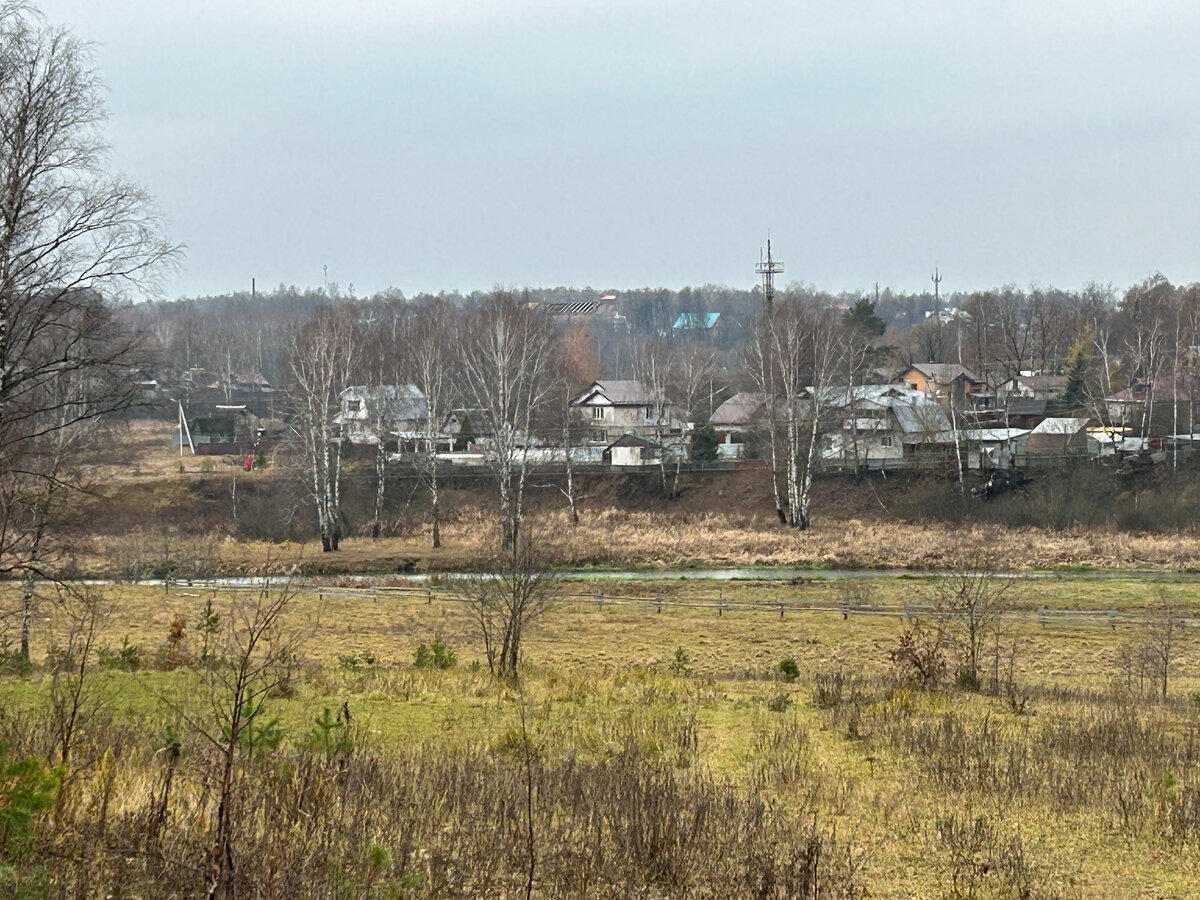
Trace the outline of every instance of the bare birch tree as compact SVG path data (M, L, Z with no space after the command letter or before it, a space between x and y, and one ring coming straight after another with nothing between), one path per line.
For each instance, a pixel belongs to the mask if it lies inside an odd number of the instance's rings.
M537 549L538 543L532 534L523 532L510 546L501 552L487 572L461 581L457 589L480 630L490 671L500 677L513 680L517 677L523 639L528 626L545 613L549 604L558 595L558 584Z
M533 426L541 407L553 397L553 379L549 376L553 353L553 332L544 315L530 308L527 298L507 291L495 291L466 322L462 341L464 393L481 418L487 436L488 457L498 489L500 529L504 548L511 548L518 535L524 511L524 494L531 462L529 453Z
M417 449L418 462L430 497L431 542L433 549L441 546L441 498L438 457L444 426L452 410L454 398L454 373L456 318L453 308L446 301L439 300L421 308L407 321L403 337L408 378L425 396L427 408L422 437Z
M289 348L290 392L294 415L292 427L302 459L307 492L315 508L323 552L338 551L342 534L341 484L342 440L334 420L340 410L340 392L351 383L359 352L359 338L352 307L319 310L312 321L292 331Z
M830 390L843 366L847 348L845 327L838 311L813 298L789 298L775 305L772 316L764 325L764 338L769 349L765 355L760 349L760 358L769 358L771 365L763 367L760 385L764 391L773 392L772 409L781 447L776 465L782 474L786 504L783 517L789 525L802 529L809 527L813 480L820 456L820 436L833 403Z
M24 576L22 654L28 656L31 578L46 572L57 507L69 487L79 486L73 475L81 428L107 414L127 408L137 397L133 374L146 362L140 340L119 322L107 298L129 288L153 290L163 265L172 262L180 249L166 240L148 193L105 170L107 149L100 132L106 114L88 46L65 29L48 25L32 5L0 1L0 572Z

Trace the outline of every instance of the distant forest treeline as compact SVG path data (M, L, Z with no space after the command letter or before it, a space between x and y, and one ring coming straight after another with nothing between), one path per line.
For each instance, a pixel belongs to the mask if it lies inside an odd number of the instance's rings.
M976 292L924 293L895 292L885 287L869 292L827 293L795 281L778 290L776 296L851 307L866 298L887 328L881 342L891 350L891 361L953 361L975 366L985 377L1016 368L1061 371L1071 345L1089 324L1095 332L1098 319L1117 315L1130 295L1195 292L1175 287L1157 274L1123 292L1111 285L1089 284L1077 291L1006 286ZM124 313L152 340L164 374L202 368L217 372L259 372L275 385L284 381L282 351L287 327L308 321L320 307L354 303L365 321L393 319L397 308L423 306L440 299L466 312L482 305L490 292L419 294L409 297L393 288L361 298L333 283L323 287L299 287L281 284L271 291L240 292L126 306ZM742 368L739 357L763 308L763 288L740 289L716 284L677 289L649 288L621 291L565 287L525 289L531 302L578 303L616 295L620 330L599 323L589 329L607 377L629 377L618 343L649 337L689 341L702 340L723 354L731 375ZM709 334L681 333L671 328L682 313L718 313L721 325Z

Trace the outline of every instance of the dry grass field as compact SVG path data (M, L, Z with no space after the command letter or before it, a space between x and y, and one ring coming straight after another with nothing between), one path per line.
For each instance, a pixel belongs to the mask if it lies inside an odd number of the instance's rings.
M342 771L354 773L350 759L412 760L426 778L462 778L488 770L521 801L520 748L535 754L546 780L534 795L541 877L534 896L720 896L756 896L746 873L799 846L823 848L822 897L1190 897L1200 893L1200 635L1185 629L1173 644L1168 701L1130 689L1118 666L1120 645L1137 636L1137 626L1039 625L1036 616L1003 624L997 667L1013 669L1012 683L970 692L946 685L930 690L905 681L887 659L905 622L893 617L786 608L785 614L686 605L717 598L730 602L839 603L851 594L877 605L916 602L931 591L926 578L886 578L857 584L682 581L569 583L565 591L588 597L555 604L528 632L522 683L504 684L488 676L477 631L464 604L438 596L370 596L364 591L300 591L285 610L281 631L303 637L292 687L268 704L283 741L263 759L244 761L247 777L273 780L312 757L306 737L323 708L350 710L356 731ZM194 854L206 804L205 743L178 713L204 718L204 678L197 668L156 671L154 661L176 618L188 624L188 642L206 599L224 611L229 597L196 589L117 586L105 589L110 607L98 644L115 652L125 639L140 650L140 670L98 669L92 688L109 702L86 726L124 750L80 747L73 768L76 798L52 847L89 847L97 885L122 868L93 824L102 795L111 831L130 826L158 797L163 759L151 752L164 728L178 726L184 753L170 813L177 855ZM706 803L716 832L692 818L692 842L652 849L676 867L668 872L615 875L614 860L638 857L632 847L589 859L597 880L581 887L578 867L560 855L571 839L553 798L572 779L632 764L631 752L690 817ZM447 843L447 834L362 812L365 832L345 820L344 833L389 849L375 880L349 863L305 896L523 896L521 874ZM1200 611L1200 584L1049 578L1019 584L1017 607L1146 610L1166 591L1181 608ZM5 741L38 749L37 709L49 705L52 680L40 665L32 674L0 678ZM45 602L35 632L37 655L66 640L66 622L54 604ZM414 651L440 635L458 661L445 671L413 667ZM439 852L512 878L457 883ZM274 860L251 820L241 853ZM151 871L150 858L133 855L123 864L131 885ZM330 836L329 859L359 860L358 851ZM703 858L748 859L747 869L713 871ZM445 790L419 781L404 789L423 802ZM781 677L777 664L789 656L798 664L794 681ZM505 853L520 860L524 840L518 827ZM436 769L436 760L463 760L463 772ZM764 896L792 896L782 879ZM616 781L604 789L622 797L630 785ZM635 596L663 603L618 604Z
M1005 567L1035 570L1069 569L1191 571L1200 570L1200 536L1189 534L1134 534L1103 530L1051 531L1042 529L877 522L820 520L805 532L779 528L766 519L717 514L674 516L669 513L610 510L589 514L578 527L571 527L564 513L548 512L531 515L527 527L541 539L548 563L561 568L617 568L792 567L936 571L953 563L956 551L964 542L990 546ZM296 566L309 575L394 572L398 564L414 565L418 571L436 572L480 568L492 552L492 521L480 514L462 515L443 527L443 548L432 550L426 536L346 540L339 552L322 554L317 541L268 543L227 538L150 534L98 535L74 540L70 553L79 571L114 577L149 577L167 565L178 574L232 574L260 571L265 559L281 572Z

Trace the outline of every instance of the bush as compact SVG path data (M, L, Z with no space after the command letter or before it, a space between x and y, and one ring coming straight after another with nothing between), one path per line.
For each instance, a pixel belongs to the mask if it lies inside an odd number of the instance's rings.
M128 636L124 636L121 647L114 651L106 647L98 649L99 663L101 668L132 672L139 670L142 664L140 647L130 644Z
M789 683L794 682L799 676L800 672L797 662L794 657L789 656L781 660L777 666L777 672L782 679Z
M25 851L33 841L33 821L42 812L52 806L63 774L62 767L49 769L34 756L10 760L6 746L0 743L0 859L12 859Z
M456 654L444 643L442 636L438 633L430 645L421 644L417 649L414 655L414 667L419 668L433 668L445 670L454 666L457 662Z
M170 624L168 634L163 644L158 650L156 662L158 667L166 672L192 664L192 658L185 646L184 642L187 623L186 619L181 615L173 618Z
M340 668L346 671L358 671L364 668L373 668L378 664L379 660L375 655L368 651L359 654L340 654L338 658Z
M689 655L682 647L678 647L675 652L672 662L668 666L670 672L675 675L680 676L691 674L691 660Z

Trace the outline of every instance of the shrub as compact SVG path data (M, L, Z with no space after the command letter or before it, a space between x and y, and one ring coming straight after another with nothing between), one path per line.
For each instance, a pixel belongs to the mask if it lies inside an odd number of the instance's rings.
M444 670L455 666L457 662L456 654L443 642L442 636L438 633L430 645L421 644L414 653L414 667L419 668L435 668Z
M895 645L888 651L887 655L896 676L900 681L912 683L927 688L937 687L944 677L947 665L946 660L945 636L941 627L931 630L917 623L902 630Z
M795 681L799 676L800 673L798 664L794 657L789 656L781 660L777 666L777 671L780 677L785 681L790 683Z
M340 654L338 658L340 668L346 671L358 671L364 668L372 668L376 666L379 661L377 657L369 651L365 651L361 655L355 654Z
M779 694L770 698L767 703L768 710L772 712L785 712L790 704L790 698L785 694Z
M0 859L12 859L26 850L33 840L33 821L42 812L52 806L63 775L62 767L50 769L35 757L9 759L7 747L0 743Z
M668 667L671 673L678 676L683 676L691 673L691 659L689 655L682 647L678 647L675 652L672 661Z
M132 672L136 671L142 667L140 646L130 644L127 634L123 639L120 647L115 650L103 647L98 650L100 668Z
M186 619L181 615L173 618L170 624L167 637L158 651L156 661L159 668L166 671L170 671L190 664L192 659L185 646L184 642L187 623Z

